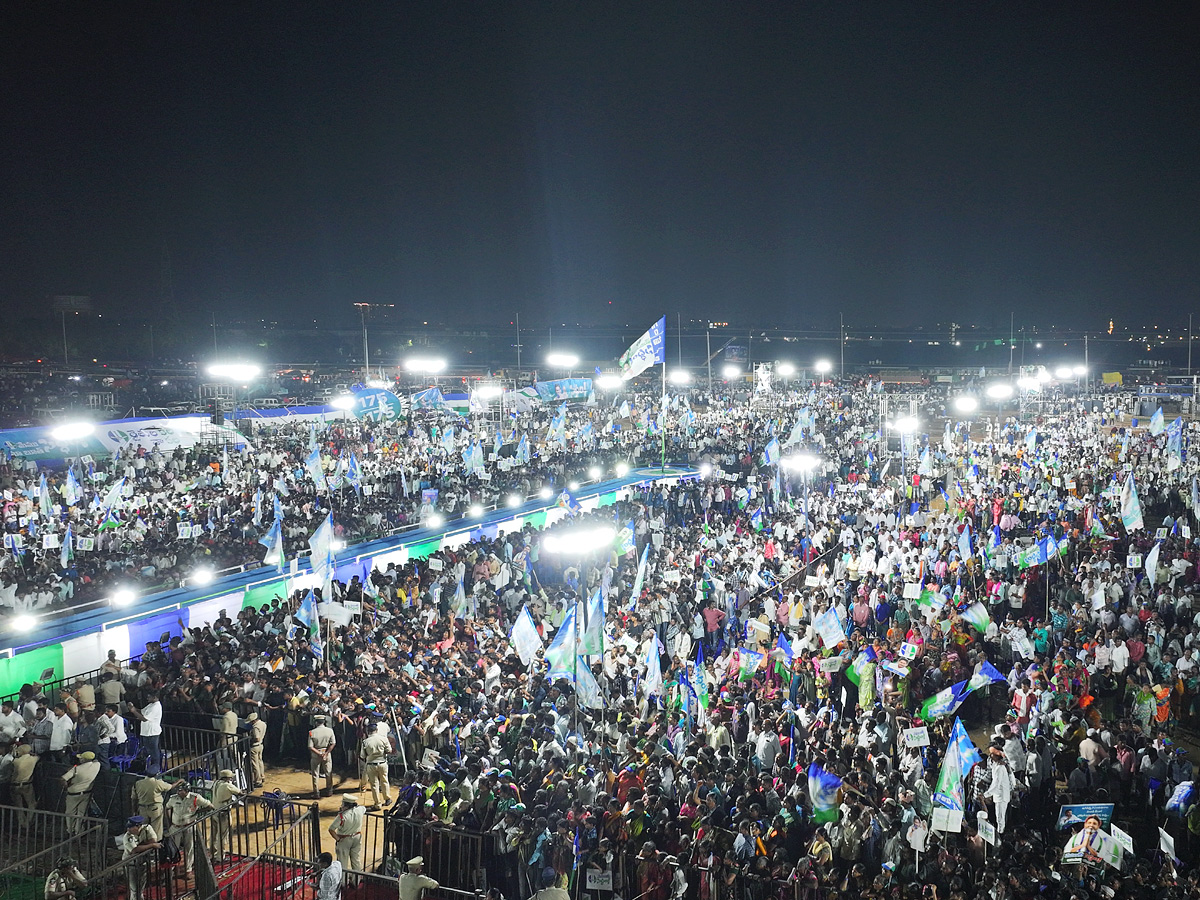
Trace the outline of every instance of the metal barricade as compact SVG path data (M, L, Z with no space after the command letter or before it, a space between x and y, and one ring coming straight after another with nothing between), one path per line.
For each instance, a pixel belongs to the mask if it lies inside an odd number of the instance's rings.
M9 806L0 806L0 871L33 857L50 848L60 848L59 855L87 859L90 865L103 864L109 828L106 820L95 818L74 819L60 813L42 810L30 810Z
M390 817L385 820L385 843L383 855L395 857L401 862L419 855L425 859L425 873L445 887L465 891L483 890L484 884L484 835L435 825L431 826L398 817Z
M266 831L259 830L260 840L251 847L238 846L233 850L231 866L217 866L215 886L208 892L197 890L196 896L202 900L231 900L235 897L267 898L297 894L315 872L315 863L320 851L319 811L314 803L298 813L278 829L269 824ZM243 831L246 823L233 822L234 834ZM255 851L239 853L238 849Z

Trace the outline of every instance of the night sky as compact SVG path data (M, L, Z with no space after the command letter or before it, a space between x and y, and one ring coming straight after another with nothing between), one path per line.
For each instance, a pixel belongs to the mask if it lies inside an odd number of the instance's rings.
M256 3L5 4L0 160L5 186L0 228L0 297L11 314L34 313L51 293L91 294L103 309L130 316L159 298L164 258L169 258L175 298L193 314L354 321L353 301L396 302L407 313L463 323L581 321L646 323L663 313L800 327L861 324L946 320L1007 326L1010 309L1021 321L1100 328L1108 321L1185 323L1200 276L1200 37L1186 5L1070 4L632 3Z

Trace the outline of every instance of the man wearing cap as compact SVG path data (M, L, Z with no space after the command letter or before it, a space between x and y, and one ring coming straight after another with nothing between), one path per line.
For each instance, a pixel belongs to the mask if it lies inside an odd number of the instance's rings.
M387 759L392 749L388 734L388 727L385 722L376 723L374 732L362 741L360 748L360 757L363 762L364 779L372 793L372 809L379 809L381 805L390 803L390 787L388 777L388 764Z
M407 872L400 876L398 888L399 900L419 900L423 892L428 889L435 889L439 887L438 882L422 873L424 860L422 856L417 856L407 861Z
M310 771L312 782L314 800L320 796L318 784L319 775L323 773L325 778L325 789L324 796L331 796L333 791L332 772L332 753L336 743L334 732L327 724L327 717L323 715L314 716L315 727L309 731L308 746L310 757Z
M66 784L65 812L68 818L67 829L70 834L77 834L82 830L84 817L86 816L94 782L99 773L101 767L94 752L86 751L78 755L76 765L64 772L61 777Z
M339 862L344 869L361 870L361 832L366 810L360 804L356 794L345 794L342 798L342 808L329 827L328 831L335 841L335 851Z
M36 808L36 799L32 782L33 774L40 757L32 753L29 744L21 744L16 749L12 767L12 790L16 806L26 811L18 815L22 826L28 827L33 820L33 812Z
M70 857L62 857L56 861L55 867L45 880L43 894L44 900L76 900L76 890L87 887L87 880L79 870L74 859Z
M121 837L122 859L127 862L127 881L128 885L127 900L142 900L142 891L145 886L146 868L149 860L148 851L159 849L161 845L159 836L141 815L128 818L125 834Z
M164 797L172 788L172 784L155 776L145 776L135 781L131 790L132 801L138 812L152 828L155 835L163 835L163 819Z
M246 719L249 726L249 756L253 783L252 788L262 788L265 778L265 770L263 758L267 728L266 722L262 721L257 712L251 712Z
M214 804L198 794L189 790L187 782L182 780L177 782L166 804L166 810L169 816L170 834L174 836L181 852L184 865L184 873L194 872L195 846L195 830L192 826L200 819L204 810L213 810Z
M233 783L234 773L231 769L221 769L212 790L212 802L218 811L214 817L214 827L212 837L213 861L216 862L225 860L231 829L231 805L245 793Z

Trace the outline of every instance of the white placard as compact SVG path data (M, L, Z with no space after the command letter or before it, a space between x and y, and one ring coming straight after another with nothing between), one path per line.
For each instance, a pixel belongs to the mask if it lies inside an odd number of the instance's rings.
M419 764L420 768L428 770L432 770L440 758L440 755L437 751L430 748L426 748Z
M603 871L589 868L586 872L586 889L611 892L613 889L613 875L610 869Z
M1142 554L1128 554L1126 564L1129 569L1140 569L1142 566Z
M983 819L978 819L978 829L980 837L990 845L995 846L997 841L995 827L991 822Z
M914 600L919 599L921 594L921 586L919 583L909 582L904 584L903 598Z
M43 549L55 549L61 546L60 537L57 533L47 533L42 536L42 545Z
M962 810L954 810L934 807L932 811L931 829L951 833L961 833L963 814Z
M819 660L819 667L822 672L829 673L833 673L841 670L843 660L836 656Z
M1155 540L1166 540L1168 536L1168 529L1165 527L1160 527L1156 529Z
M805 588L818 588L822 586L822 582L820 576L812 575L807 575L805 581Z
M1109 828L1110 833L1114 840L1122 847L1124 851L1130 854L1134 854L1134 847L1132 837L1114 824L1110 823Z
M444 567L444 562L440 559L431 557L427 561L427 566L430 571L437 572L443 571Z
M1190 540L1192 536L1191 529L1189 525L1181 525L1180 529L1182 537L1186 540Z
M492 474L486 471L478 472L479 479L485 482L490 482L492 479Z
M908 831L907 838L911 847L918 853L925 851L929 830L928 826L923 819L916 818Z
M927 725L906 729L902 732L904 747L922 747L930 745L930 738Z
M352 614L357 615L362 613L362 603L359 601L352 601L348 600L343 603L346 610Z
M1159 829L1160 841L1160 850L1169 856L1172 860L1176 859L1174 838L1166 831L1160 827Z
M94 551L95 542L94 538L88 537L86 538L80 538L76 540L76 549L84 551Z

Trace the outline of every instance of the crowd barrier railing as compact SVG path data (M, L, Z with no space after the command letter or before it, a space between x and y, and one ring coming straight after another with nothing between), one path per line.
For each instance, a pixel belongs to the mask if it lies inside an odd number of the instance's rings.
M55 812L43 810L31 810L0 804L0 874L12 867L19 867L23 861L49 849L59 848L59 856L69 856L86 860L89 866L104 862L106 844L109 832L108 823L103 819L88 817L78 819Z

